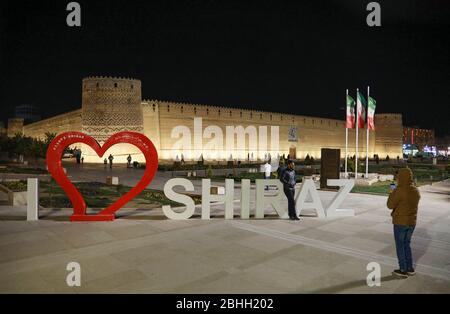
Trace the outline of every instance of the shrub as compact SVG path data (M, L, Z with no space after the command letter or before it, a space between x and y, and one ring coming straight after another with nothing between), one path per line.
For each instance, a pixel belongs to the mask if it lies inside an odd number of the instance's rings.
M310 165L311 163L311 159L309 155L310 154L307 154L304 161L305 165Z
M213 176L213 171L211 165L209 165L207 171L207 176L208 178L212 178Z
M1 182L2 185L6 187L10 190L14 192L19 192L26 191L27 189L27 181L23 180L19 180L21 181L7 181Z

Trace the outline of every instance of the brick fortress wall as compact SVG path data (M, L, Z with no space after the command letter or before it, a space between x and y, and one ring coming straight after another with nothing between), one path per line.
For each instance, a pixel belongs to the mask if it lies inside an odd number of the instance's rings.
M175 127L184 126L191 131L191 150L183 155L186 160L197 160L202 153L206 160L227 160L231 154L236 159L246 160L249 154L253 154L254 159L261 159L269 152L272 156L293 154L297 158L304 159L307 154L320 159L320 148L341 148L341 156L345 157L345 135L344 120L331 119L225 107L154 100L141 100L141 81L133 79L106 77L87 77L82 81L82 108L77 110L23 126L13 121L8 126L8 134L21 131L28 136L44 138L46 132L60 133L67 131L80 130L94 137L101 143L112 134L124 130L142 132L151 139L158 151L160 161L170 162L181 155L180 151L174 148L178 138L172 134ZM267 149L262 149L247 137L244 150L240 150L236 147L213 153L208 151L208 138L203 139L201 148L194 140L194 134L204 133L206 128L213 125L217 126L222 130L224 148L226 144L226 128L230 126L255 127L258 133L257 141L259 145L260 127L267 126ZM369 157L378 154L380 158L402 156L402 114L375 114L375 132L370 131ZM142 161L143 156L133 145L121 144L113 147L106 153L106 157L111 153L115 158L114 162L126 162L126 157L131 153L133 160ZM359 156L366 157L366 129L359 129ZM102 162L103 158L99 158L91 149L82 147L86 162ZM349 134L349 144L348 155L352 156L355 152L355 129L350 129ZM279 127L279 146L272 145L271 125ZM194 117L202 118L202 130L194 130ZM294 131L296 137L288 135Z

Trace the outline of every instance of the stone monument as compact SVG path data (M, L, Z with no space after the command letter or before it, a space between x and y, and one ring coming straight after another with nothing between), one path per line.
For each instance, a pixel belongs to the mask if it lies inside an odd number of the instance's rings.
M320 182L320 189L338 189L338 187L332 187L327 185L327 179L339 179L340 171L340 149L336 149L322 148L321 151L321 159Z

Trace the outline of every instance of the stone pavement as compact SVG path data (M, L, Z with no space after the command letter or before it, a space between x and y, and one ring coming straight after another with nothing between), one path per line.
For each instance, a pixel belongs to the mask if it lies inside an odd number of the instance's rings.
M389 210L385 207L386 197L362 194L350 194L342 207L356 209L356 217L321 219L305 215L300 223L279 219L271 209L266 210L268 217L262 220L223 220L223 205L215 205L210 221L199 220L199 209L194 218L182 221L167 220L160 210L121 209L118 213L119 218L114 222L80 223L68 223L69 210L41 210L39 222L25 222L25 208L0 206L0 292L65 292L208 293L450 293L450 181L421 188L422 195L418 223L412 243L417 275L406 279L396 279L390 275L396 264L395 251ZM67 287L66 282L66 265L73 261L81 264L81 287ZM366 283L367 265L371 260L381 264L381 287L368 287ZM318 191L325 206L333 198L334 192ZM240 204L236 201L236 214Z

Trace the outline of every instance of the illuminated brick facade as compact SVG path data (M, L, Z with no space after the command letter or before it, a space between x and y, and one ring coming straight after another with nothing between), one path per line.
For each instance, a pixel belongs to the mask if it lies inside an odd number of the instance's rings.
M207 161L226 161L232 153L233 158L245 160L251 154L254 160L260 160L269 153L273 156L286 154L303 160L307 154L320 159L320 148L340 148L342 158L345 153L345 120L341 120L245 109L155 100L141 100L141 84L140 80L109 77L89 77L82 81L82 108L77 110L23 126L23 134L30 136L43 138L46 132L59 133L72 130L81 130L102 142L110 135L121 130L128 130L142 132L152 140L158 152L160 162L169 162L182 154L174 148L175 141L172 132L176 126L184 126L193 132L202 133L210 126L216 126L225 131L228 126L256 127L256 130L278 128L279 145L272 145L273 138L269 130L267 136L267 148L263 150L254 148L247 138L244 149L233 148L215 153L208 151L208 138L203 139L204 144L201 149L194 145L191 152L184 155L185 160L196 160L201 153ZM375 114L375 131L370 131L369 157L378 154L380 158L402 156L402 114ZM142 156L131 145L115 145L107 154L112 153L116 162L125 162L128 154L132 154L133 160L142 160ZM366 129L359 129L359 156L364 157L366 153ZM103 162L90 149L82 147L86 162ZM350 129L349 134L349 155L355 154L355 129ZM194 130L194 118L202 118L202 130Z

